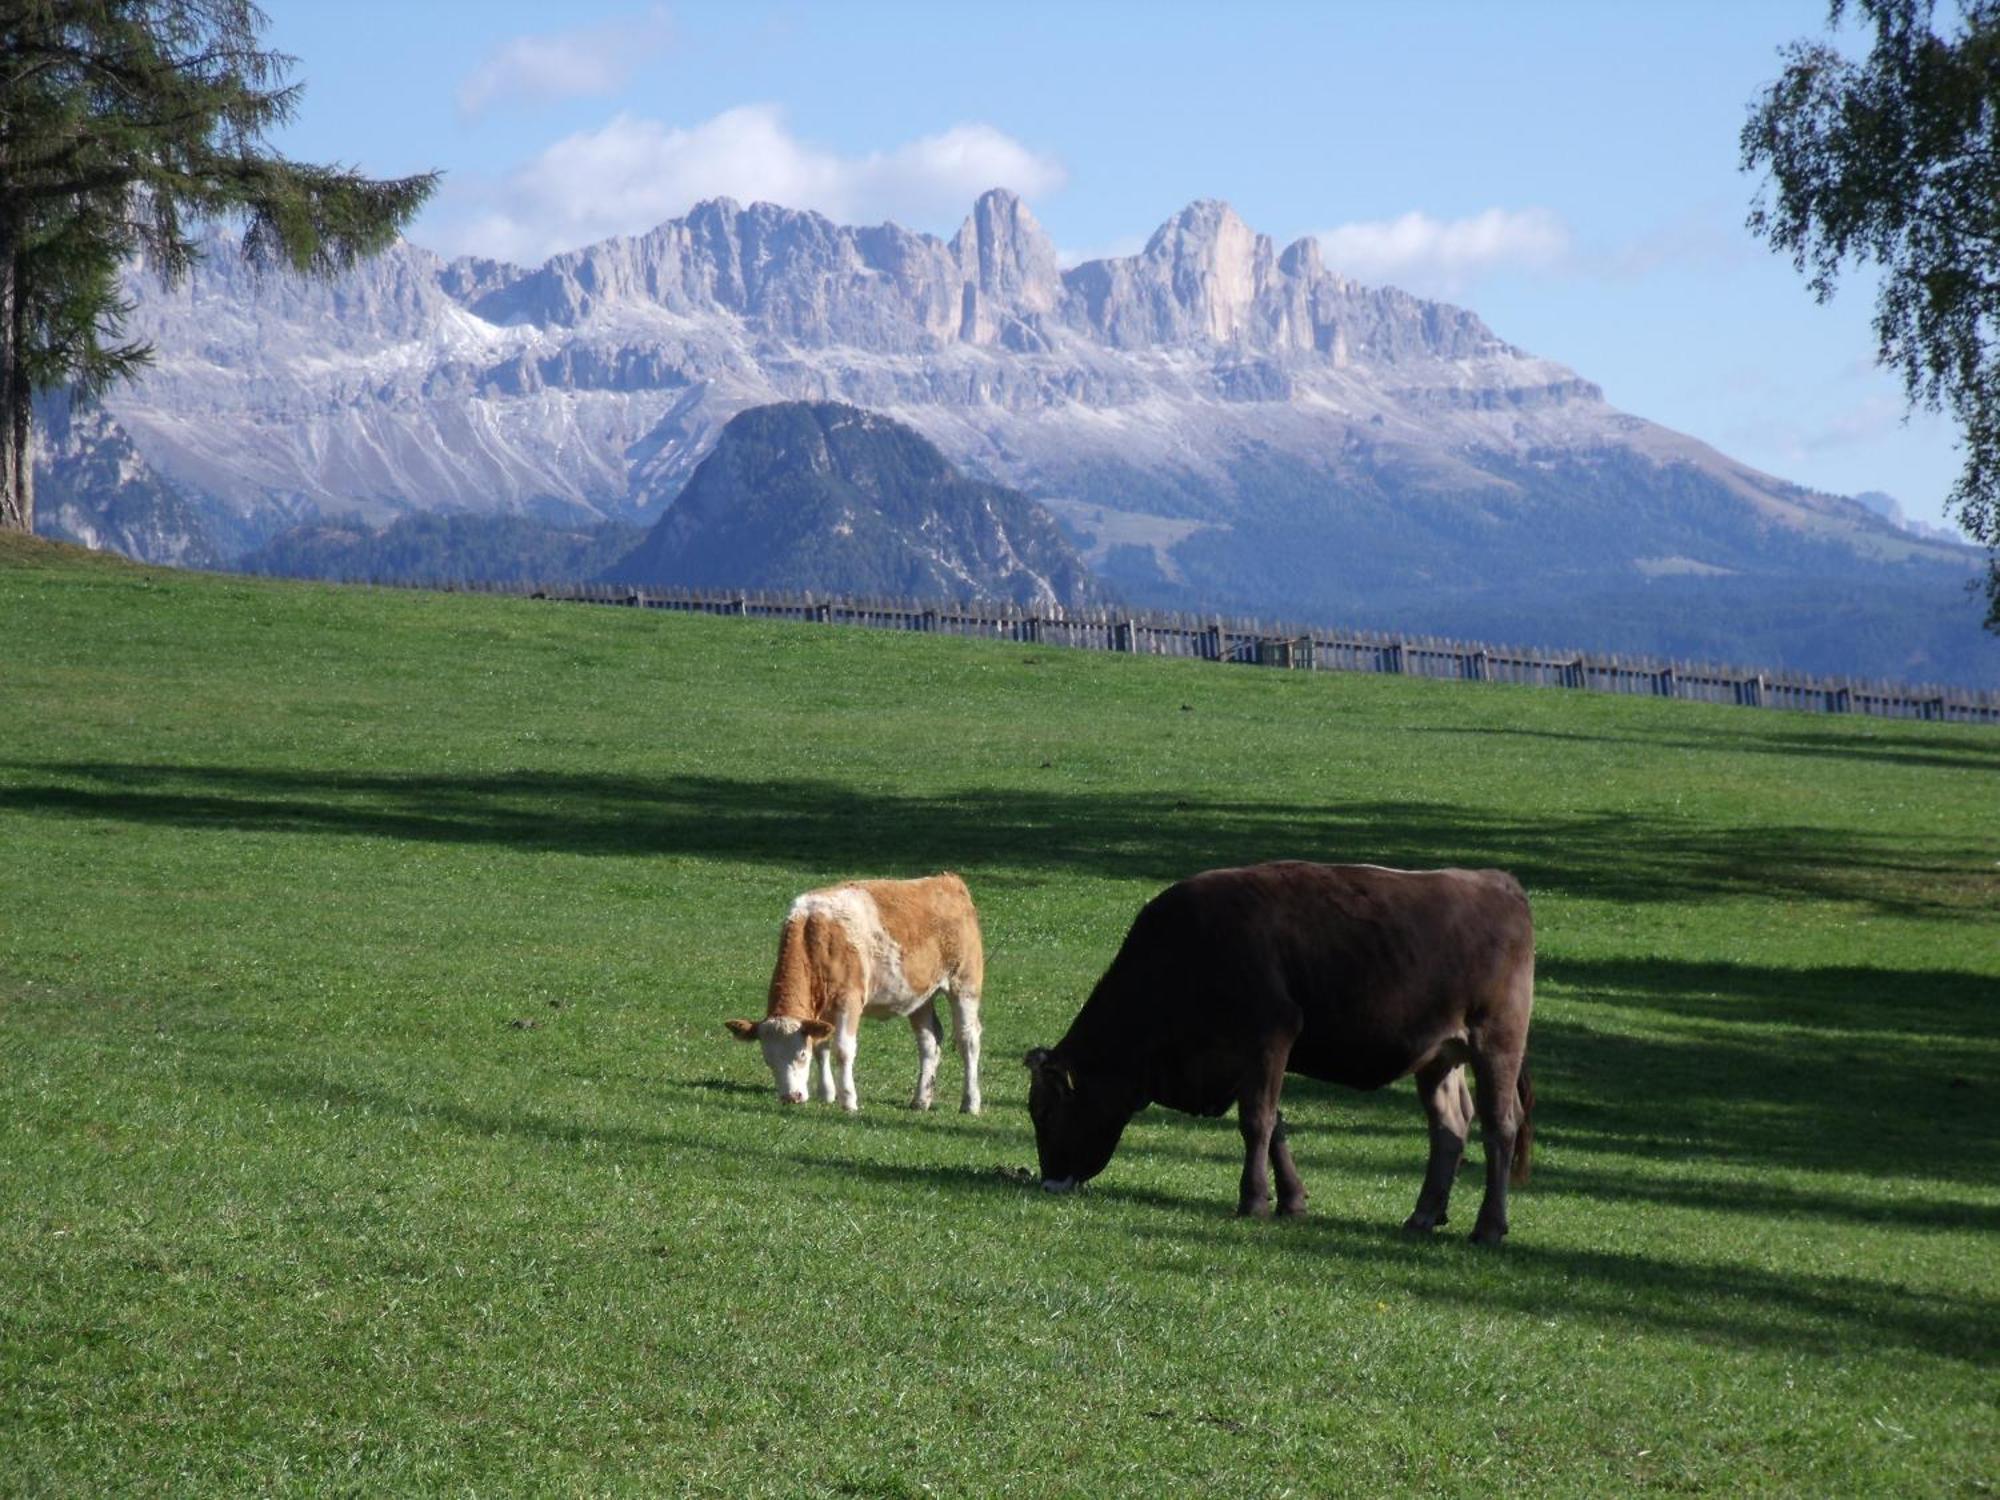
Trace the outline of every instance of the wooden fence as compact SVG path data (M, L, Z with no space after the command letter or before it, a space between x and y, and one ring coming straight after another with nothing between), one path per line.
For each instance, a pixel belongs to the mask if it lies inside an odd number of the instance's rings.
M793 593L598 584L430 583L418 587L685 612L848 625L975 637L1013 642L1310 670L1356 671L1477 682L1505 682L1753 707L1962 723L2000 724L2000 692L1687 663L1619 654L1606 655L1461 642L1430 637L1275 624L1248 619L1103 607L1069 611L1055 605L1024 606L1001 602L926 602Z

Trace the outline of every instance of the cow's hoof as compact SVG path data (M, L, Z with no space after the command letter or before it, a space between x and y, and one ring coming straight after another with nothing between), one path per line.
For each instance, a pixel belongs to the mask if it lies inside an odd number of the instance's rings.
M1485 1223L1479 1223L1470 1237L1473 1244L1496 1246L1502 1243L1507 1233L1507 1229L1505 1225L1496 1226Z
M1252 1202L1240 1202L1237 1211L1239 1217L1267 1219L1271 1216L1271 1206L1268 1200L1259 1200Z
M1417 1211L1407 1218L1402 1227L1405 1232L1413 1234L1427 1234L1448 1222L1446 1215L1434 1215Z
M961 1113L976 1116L983 1112L979 1101L968 1101L961 1104Z
M927 1099L913 1099L909 1106L912 1111L927 1112L931 1110L933 1106L932 1101Z
M1280 1216L1289 1217L1304 1217L1308 1211L1306 1197L1302 1195L1295 1199L1283 1199L1278 1203L1277 1212Z

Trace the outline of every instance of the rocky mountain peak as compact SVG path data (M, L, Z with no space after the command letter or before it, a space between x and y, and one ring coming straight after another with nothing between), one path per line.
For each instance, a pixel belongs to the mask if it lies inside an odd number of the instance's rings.
M1031 345L1043 342L1035 331L1041 318L1057 309L1063 291L1053 243L1021 199L1011 191L996 188L983 193L951 242L950 253L962 279L960 317L957 338L976 345L1012 341Z
M935 446L913 429L888 417L833 402L785 402L750 408L731 418L670 509L635 550L605 575L619 582L710 586L832 589L928 597L1006 598L1025 603L1081 604L1099 597L1087 568L1046 511L1014 490L962 476Z
M1279 257L1278 268L1283 275L1308 282L1316 281L1325 274L1322 252L1318 239L1306 235L1286 247Z
M1270 239L1251 230L1225 201L1197 200L1155 231L1141 257L1163 282L1176 304L1185 310L1198 334L1220 344L1234 342L1246 331L1251 307L1270 279L1274 256Z

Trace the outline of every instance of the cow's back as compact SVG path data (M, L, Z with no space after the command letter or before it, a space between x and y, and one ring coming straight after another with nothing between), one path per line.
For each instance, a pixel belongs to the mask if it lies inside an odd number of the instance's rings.
M903 978L911 989L928 993L941 985L964 986L977 993L983 981L983 945L975 908L968 887L956 873L910 880L873 880L853 882L874 901L883 928L900 952Z
M1072 1027L1073 1045L1100 1056L1129 1055L1159 1102L1198 1112L1219 1112L1232 1102L1237 1063L1272 1027L1297 1030L1289 1070L1360 1088L1377 1088L1403 1075L1447 1035L1473 1024L1522 963L1532 964L1532 927L1525 896L1515 879L1501 871L1421 871L1286 862L1206 872L1172 886L1140 911L1118 955Z

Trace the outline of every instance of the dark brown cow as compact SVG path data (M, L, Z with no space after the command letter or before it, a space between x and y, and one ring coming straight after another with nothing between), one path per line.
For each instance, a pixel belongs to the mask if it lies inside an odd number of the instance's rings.
M1279 1213L1302 1214L1307 1196L1289 1152L1278 1102L1286 1071L1371 1091L1413 1072L1430 1127L1429 1168L1407 1229L1426 1232L1442 1224L1472 1115L1461 1066L1473 1068L1486 1158L1486 1191L1472 1239L1493 1244L1506 1235L1508 1185L1528 1176L1534 1098L1524 1055L1533 993L1533 933L1529 905L1519 882L1503 871L1419 871L1283 862L1198 874L1166 890L1141 909L1112 963L1058 1045L1029 1052L1031 1110L1045 1188L1063 1192L1104 1170L1130 1117L1151 1102L1212 1117L1236 1104L1246 1151L1238 1212L1269 1214L1267 1160L1277 1176Z

